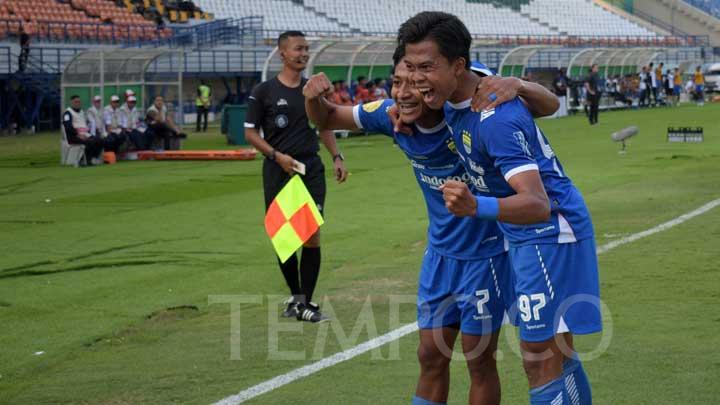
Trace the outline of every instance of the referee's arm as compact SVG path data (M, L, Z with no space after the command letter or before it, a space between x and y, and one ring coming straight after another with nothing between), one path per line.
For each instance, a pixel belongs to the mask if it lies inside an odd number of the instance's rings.
M294 159L289 155L277 151L260 136L259 130L263 121L264 111L257 86L249 97L248 104L248 111L246 116L246 120L244 124L245 130L245 139L257 150L268 158L276 162L286 173L293 174L293 169Z

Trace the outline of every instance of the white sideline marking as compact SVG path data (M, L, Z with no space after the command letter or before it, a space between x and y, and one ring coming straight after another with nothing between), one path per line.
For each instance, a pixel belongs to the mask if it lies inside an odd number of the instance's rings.
M388 343L403 337L418 330L417 322L413 322L396 329L346 350L322 359L316 362L291 371L246 389L237 394L218 401L213 405L223 405L238 404L261 395L327 368L350 359ZM720 205L720 199L716 199L688 213L644 231L633 234L605 244L597 248L597 254L599 255L621 246L669 229L695 217L703 214Z

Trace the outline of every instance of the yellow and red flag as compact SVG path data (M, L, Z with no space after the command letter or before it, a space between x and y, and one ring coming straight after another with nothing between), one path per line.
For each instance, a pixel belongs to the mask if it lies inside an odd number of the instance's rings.
M265 218L265 228L278 256L283 263L309 239L319 228L324 222L316 205L300 176L294 175L277 195L268 208Z

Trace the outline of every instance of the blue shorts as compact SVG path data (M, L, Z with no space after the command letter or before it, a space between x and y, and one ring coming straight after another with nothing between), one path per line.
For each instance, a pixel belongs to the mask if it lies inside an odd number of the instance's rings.
M474 260L460 260L441 255L429 247L425 253L419 280L417 303L417 316L419 329L433 329L458 325L463 334L476 335L486 335L498 330L506 317L506 309L510 308L514 302L512 276L506 252L488 259Z
M696 85L695 88L695 92L698 93L702 93L704 89L704 85Z
M677 97L678 96L682 93L681 92L682 89L680 85L675 85L674 88L674 93Z
M511 318L515 318L520 326L520 338L525 341L536 342L548 340L558 333L587 334L602 331L602 320L600 308L598 267L595 242L592 238L572 243L560 244L543 244L513 247L509 251L515 282L516 304L509 313Z

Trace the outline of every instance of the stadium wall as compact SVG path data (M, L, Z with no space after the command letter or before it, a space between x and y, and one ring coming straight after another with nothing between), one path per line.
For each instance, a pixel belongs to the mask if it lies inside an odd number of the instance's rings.
M720 47L720 21L713 17L679 0L634 0L633 5L634 10L650 17L658 20L690 35L708 35L711 46L716 47Z

